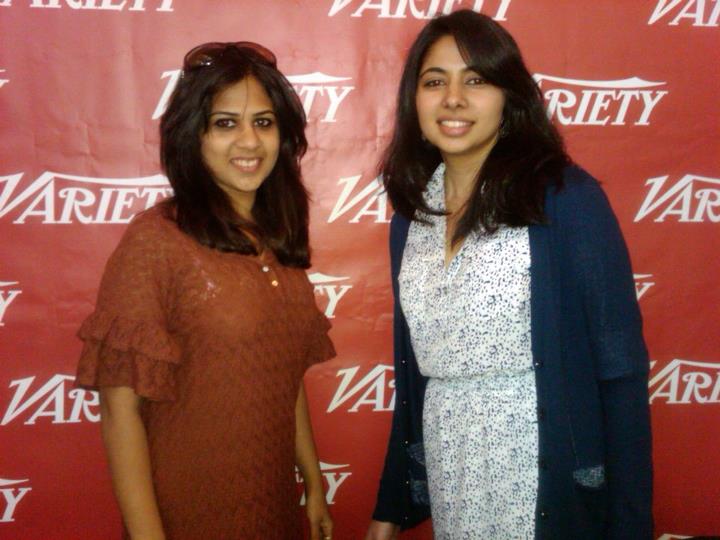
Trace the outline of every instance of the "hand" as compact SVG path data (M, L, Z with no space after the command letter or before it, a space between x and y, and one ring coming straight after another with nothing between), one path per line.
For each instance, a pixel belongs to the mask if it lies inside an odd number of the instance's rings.
M365 536L365 540L397 540L400 527L394 523L377 521L373 520L370 525Z
M306 502L306 511L310 526L311 540L332 540L333 524L326 502L324 493L320 492L307 495Z

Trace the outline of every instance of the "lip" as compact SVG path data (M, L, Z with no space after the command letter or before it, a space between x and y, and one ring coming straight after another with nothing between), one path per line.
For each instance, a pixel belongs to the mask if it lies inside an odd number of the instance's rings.
M455 137L459 137L468 133L472 127L473 123L472 121L455 118L440 118L437 122L440 132L446 136Z
M259 168L263 158L254 157L256 158L247 158L237 157L230 160L231 165L242 172L247 173L252 173L256 172Z

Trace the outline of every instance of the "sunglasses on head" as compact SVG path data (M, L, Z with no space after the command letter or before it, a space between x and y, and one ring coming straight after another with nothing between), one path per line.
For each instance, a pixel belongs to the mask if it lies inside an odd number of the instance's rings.
M213 42L200 45L192 49L185 55L183 63L183 71L201 67L211 66L216 62L229 50L236 50L243 54L248 54L276 68L276 57L270 50L256 43L247 41L225 43L221 42Z

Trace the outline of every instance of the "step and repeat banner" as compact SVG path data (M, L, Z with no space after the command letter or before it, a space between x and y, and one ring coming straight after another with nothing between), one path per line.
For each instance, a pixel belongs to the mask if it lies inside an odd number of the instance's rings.
M171 194L158 162L158 123L180 74L183 53L202 42L252 40L270 47L302 100L308 116L309 151L302 166L312 197L313 267L308 271L319 304L331 321L338 357L307 372L306 383L327 492L339 540L361 538L371 514L394 403L387 235L391 209L376 177L376 165L391 131L396 88L406 51L420 28L433 15L465 7L491 15L514 34L544 95L548 112L565 136L572 157L603 182L629 244L652 363L649 385L654 437L656 538L673 539L720 533L720 309L720 132L718 92L720 88L720 0L576 0L307 0L0 0L0 535L2 539L105 539L118 537L120 527L100 439L98 395L72 387L80 344L74 333L92 310L103 266L133 215ZM431 539L427 524L402 536L408 539Z

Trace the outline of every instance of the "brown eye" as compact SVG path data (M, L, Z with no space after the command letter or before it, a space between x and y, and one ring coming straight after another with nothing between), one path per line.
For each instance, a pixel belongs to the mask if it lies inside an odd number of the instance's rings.
M482 77L478 76L473 76L466 81L466 84L473 85L481 85L486 84L486 82Z
M213 126L222 129L228 129L233 128L236 124L234 120L230 118L218 118L213 124Z
M425 80L422 84L423 87L427 88L431 88L439 86L444 83L443 82L443 81L439 79L427 79L429 80Z
M257 118L255 121L255 125L261 128L269 128L273 126L275 121L271 118L267 117L263 117L261 118Z

